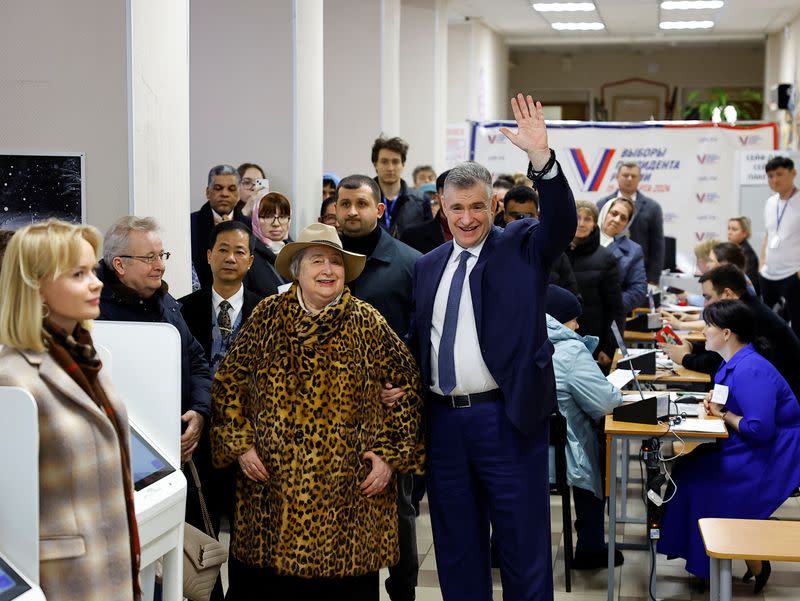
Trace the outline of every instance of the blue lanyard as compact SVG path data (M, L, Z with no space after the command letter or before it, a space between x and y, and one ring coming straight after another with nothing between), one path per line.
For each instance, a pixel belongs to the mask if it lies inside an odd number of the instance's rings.
M387 227L390 227L393 220L397 200L399 197L399 195L392 199L386 198L384 197L385 210L384 215Z
M776 235L779 231L779 229L790 199L792 198L797 191L797 188L793 188L792 192L788 198L782 210L779 210L780 196L778 198L778 202L776 205L776 216L777 220L776 231Z

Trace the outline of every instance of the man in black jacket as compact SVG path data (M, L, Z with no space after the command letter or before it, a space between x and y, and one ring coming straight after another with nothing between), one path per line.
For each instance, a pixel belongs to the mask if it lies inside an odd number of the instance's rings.
M231 220L237 220L249 225L249 221L236 206L239 200L239 175L237 170L229 165L218 165L209 170L206 192L207 202L197 211L191 213L191 250L192 262L202 288L210 288L212 279L211 272L206 257L209 237L214 226L218 223Z
M516 186L507 191L504 197L503 227L519 219L528 218L539 218L538 204L539 200L537 192L529 186ZM549 283L568 290L574 294L583 305L582 299L574 273L569 259L565 253L561 253L551 267Z
M414 264L420 253L392 237L377 223L384 210L380 190L374 180L362 175L352 175L342 179L337 188L336 209L343 247L347 251L366 255L366 265L358 278L347 285L354 296L371 304L378 310L401 339L408 333L412 308L412 281ZM419 566L418 561L415 524L415 512L412 502L413 479L411 474L398 474L398 530L400 557L399 563L389 568L390 576L385 585L392 601L410 601L414 599Z
M103 257L98 265L97 276L104 284L101 296L99 319L118 321L169 323L179 331L181 346L181 420L185 429L181 437L181 463L193 458L202 481L206 481L211 468L210 449L207 426L209 422L211 405L211 373L202 347L191 333L180 312L180 305L169 293L163 277L170 253L164 251L157 224L153 218L126 216L116 221L104 236ZM187 495L186 520L202 530L204 526L193 478L187 472L189 491ZM146 377L157 377L156 373Z
M405 229L412 225L424 222L432 218L430 203L415 194L401 177L406 161L409 145L399 137L387 138L381 136L373 143L371 159L377 175L375 179L380 188L381 194L380 202L386 207L379 218L380 225L389 231L393 237L399 238Z
M764 355L776 368L787 381L793 392L800 399L800 341L785 321L776 314L759 299L747 291L747 282L744 274L736 265L724 264L705 273L700 278L706 305L722 299L739 299L749 306L754 316L755 334L766 346ZM710 374L715 374L722 361L720 354L706 350L704 343L691 343L685 340L682 345L661 345L674 362L692 370Z
M453 239L443 212L440 209L434 213L433 218L406 228L400 236L400 240L423 254L427 253L436 248L445 242ZM444 183L449 172L449 169L437 176L436 187L437 203L440 207L444 188Z

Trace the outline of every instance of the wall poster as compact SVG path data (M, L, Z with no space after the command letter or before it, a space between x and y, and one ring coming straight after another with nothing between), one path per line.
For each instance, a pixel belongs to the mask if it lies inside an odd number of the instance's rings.
M0 229L18 229L31 223L53 218L76 223L85 222L85 155L80 153L53 153L41 154L4 152L0 151Z

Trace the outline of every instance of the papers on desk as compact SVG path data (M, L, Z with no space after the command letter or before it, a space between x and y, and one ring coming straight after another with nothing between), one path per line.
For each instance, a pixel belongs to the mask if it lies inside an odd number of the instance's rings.
M676 432L694 432L718 434L724 434L726 430L724 421L717 419L686 418L679 424L673 425L670 429Z
M679 305L668 303L662 303L660 308L665 310L671 313L700 313L704 307L700 307L688 305Z
M675 412L680 415L684 413L688 416L699 416L699 403L684 403L678 402L674 404Z
M633 378L633 373L639 374L641 370L617 369L606 375L607 380L618 389L621 389L629 383Z
M627 354L619 359L618 362L627 360L631 358L642 356L651 353L655 353L657 349L651 349L644 348L640 349L627 349Z

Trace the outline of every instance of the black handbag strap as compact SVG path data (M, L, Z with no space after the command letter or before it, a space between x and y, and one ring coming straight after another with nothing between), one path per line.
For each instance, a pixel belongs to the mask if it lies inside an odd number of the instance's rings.
M217 538L210 517L203 493L199 475L192 459L190 459L185 463L188 465L197 490L201 511L205 527L206 534L217 540Z

